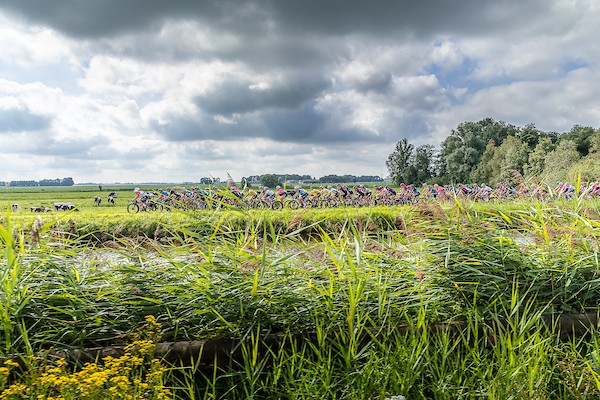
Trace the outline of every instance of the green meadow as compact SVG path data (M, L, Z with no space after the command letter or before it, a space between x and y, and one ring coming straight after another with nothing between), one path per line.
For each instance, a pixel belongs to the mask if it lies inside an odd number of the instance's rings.
M141 398L224 399L595 399L600 397L600 334L597 330L600 295L600 201L587 199L475 203L471 202L425 203L412 206L289 210L218 210L127 213L125 208L133 193L120 187L116 207L104 204L110 188L1 189L0 267L2 283L0 320L0 399L24 398L57 399ZM79 211L31 213L29 206L51 206L54 201L72 201ZM11 214L8 207L18 202L24 209ZM92 198L102 196L103 204L95 208Z
M102 187L96 186L44 187L0 187L0 207L4 210L12 204L19 204L25 211L30 209L30 207L44 207L53 208L53 202L72 202L82 211L95 207L94 198L97 196L102 198L102 202L99 208L102 209L108 207L107 200L108 194L114 191L119 193L115 199L117 207L112 207L118 209L126 206L129 201L133 198L133 190L136 186L103 186ZM156 186L145 186L146 190L156 189Z

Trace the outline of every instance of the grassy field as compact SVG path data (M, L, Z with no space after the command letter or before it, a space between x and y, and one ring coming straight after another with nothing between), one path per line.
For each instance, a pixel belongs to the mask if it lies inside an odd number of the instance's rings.
M587 200L540 202L419 204L415 206L320 210L164 212L127 214L124 205L130 196L120 196L118 207L94 207L92 199L99 192L75 188L66 192L60 190L0 192L0 204L74 201L82 211L39 215L26 210L2 217L1 241L2 295L0 310L0 355L8 362L0 371L0 398L130 398L329 399L596 398L600 396L600 335L596 330L600 292L600 202ZM83 367L70 364L83 359L74 349L87 349L101 358ZM170 345L170 363L156 361ZM182 350L181 343L197 346L196 354ZM20 388L29 397L9 397ZM224 351L211 353L213 343ZM207 360L201 352L218 357Z
M112 192L118 192L115 208L120 209L124 208L134 195L133 190L136 186L127 186L102 186L102 190L97 186L46 187L0 187L0 208L4 210L12 204L18 204L26 211L33 207L44 207L53 208L53 202L72 202L82 211L95 208L103 209L112 207L107 203L108 194ZM102 197L102 202L100 207L95 207L94 200L95 196ZM151 190L159 188L154 186L145 186L144 190Z

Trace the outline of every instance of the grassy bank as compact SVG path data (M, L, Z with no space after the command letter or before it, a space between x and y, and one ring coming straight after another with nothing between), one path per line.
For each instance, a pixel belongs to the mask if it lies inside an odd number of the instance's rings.
M600 389L597 332L561 341L543 321L544 314L596 312L600 299L598 202L573 201L548 203L457 204L388 208L253 212L149 213L98 218L92 211L51 216L37 237L31 233L35 215L5 216L2 239L3 297L0 312L2 355L31 355L41 350L127 345L137 340L150 315L160 326L160 342L175 342L223 338L239 340L240 360L230 365L197 365L181 365L166 370L161 379L179 396L201 398L389 398L398 394L409 398L596 398ZM460 321L461 330L430 332L427 326ZM286 345L265 350L264 338L276 333ZM310 333L311 341L292 340L301 332Z

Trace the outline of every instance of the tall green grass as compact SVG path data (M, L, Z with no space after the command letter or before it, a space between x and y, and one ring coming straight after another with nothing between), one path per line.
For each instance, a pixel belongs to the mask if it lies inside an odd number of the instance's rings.
M383 399L402 395L408 399L431 398L596 398L599 390L598 332L591 326L587 337L561 341L556 326L546 324L546 314L598 312L599 279L597 203L553 204L517 202L504 205L457 203L447 207L426 206L337 211L232 212L214 211L198 213L140 214L128 219L96 221L89 215L74 213L47 223L38 240L33 240L27 223L15 226L11 215L6 216L1 232L3 285L2 320L3 356L73 348L124 345L136 340L135 333L150 314L162 324L162 340L168 342L225 338L237 341L236 357L210 365L200 365L194 359L172 366L168 378L175 393L183 398L294 398Z
M0 245L2 251L0 261L0 279L2 290L0 294L0 324L2 328L0 340L3 344L2 348L4 355L20 347L25 351L31 352L27 338L27 329L19 315L33 294L26 283L28 276L32 271L28 271L23 268L20 261L25 252L23 234L13 230L10 221L10 210L7 210L8 222L6 226L0 225Z

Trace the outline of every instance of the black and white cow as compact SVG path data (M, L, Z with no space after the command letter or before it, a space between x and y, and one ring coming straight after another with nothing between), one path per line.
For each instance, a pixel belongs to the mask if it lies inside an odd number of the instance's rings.
M115 199L118 195L118 192L114 191L109 193L108 198L107 200L109 204L114 206L115 204Z
M76 207L75 206L73 203L65 202L55 202L54 205L55 210L58 211L65 211L72 210Z
M100 206L102 200L101 197L97 196L94 198L94 202L96 206Z
M51 210L52 209L42 206L34 206L30 207L31 212L37 212L35 213L46 212L50 212Z

